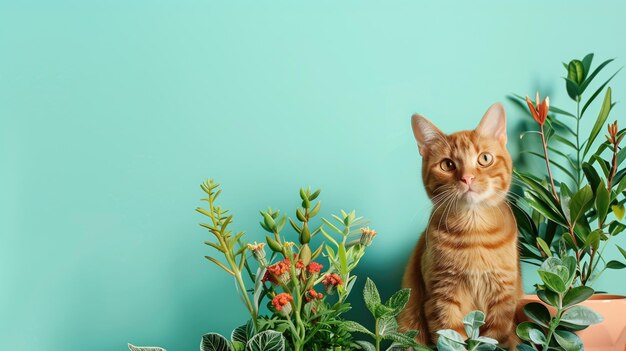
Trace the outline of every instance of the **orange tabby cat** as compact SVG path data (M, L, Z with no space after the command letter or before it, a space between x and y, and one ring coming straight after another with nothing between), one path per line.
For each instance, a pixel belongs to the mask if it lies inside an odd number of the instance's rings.
M425 344L435 344L437 336L436 331L442 329L453 329L465 336L462 319L471 310L483 310L487 316L480 334L497 339L504 345L516 347L514 315L522 291L517 244L517 232L515 219L505 199L512 179L512 160L506 148L507 143L505 112L503 106L498 103L490 107L475 130L446 135L427 119L417 114L412 117L412 126L422 159L422 176L426 191L434 206L426 229L419 240L406 268L402 285L411 289L410 301L399 318L400 328L420 330L416 341Z

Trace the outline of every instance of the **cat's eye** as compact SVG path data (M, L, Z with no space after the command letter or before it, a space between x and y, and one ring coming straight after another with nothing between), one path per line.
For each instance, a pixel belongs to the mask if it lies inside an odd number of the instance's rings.
M481 166L485 167L489 166L493 163L494 159L493 155L487 152L484 152L480 154L478 158L478 162Z
M453 161L449 159L445 159L440 162L440 166L442 170L447 172L452 171L456 169L456 167Z

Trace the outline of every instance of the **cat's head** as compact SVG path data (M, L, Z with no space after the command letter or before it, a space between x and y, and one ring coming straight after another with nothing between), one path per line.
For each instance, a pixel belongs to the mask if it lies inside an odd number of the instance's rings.
M435 126L431 121L420 115L416 114L412 116L412 128L423 160L422 165L422 174L425 188L429 197L436 203L453 200L457 200L457 206L471 207L496 206L504 200L512 179L512 163L510 155L506 147L507 140L506 129L506 118L504 108L499 102L489 108L475 130L469 131L462 131L447 135Z

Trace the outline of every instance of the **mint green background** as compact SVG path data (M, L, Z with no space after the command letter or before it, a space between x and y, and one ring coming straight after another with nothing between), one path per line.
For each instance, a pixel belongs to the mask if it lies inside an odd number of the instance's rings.
M449 2L316 2L312 4L289 2L129 1L0 1L0 350L125 350L127 343L162 346L171 351L197 349L200 336L207 331L228 332L247 317L229 278L202 257L211 251L201 243L210 236L199 227L200 181L213 176L223 184L222 204L236 214L235 228L248 231L249 240L261 240L258 210L270 206L293 211L299 186L322 187L323 216L341 209L358 209L379 233L358 274L373 277L386 295L398 287L405 259L425 224L429 206L421 184L420 161L408 122L412 112L426 114L446 132L473 128L491 102L503 101L508 93L534 94L536 87L551 95L552 103L571 110L574 104L563 95L562 62L594 51L599 58L618 57L611 71L624 64L625 7L624 2L538 1L509 4L482 1L460 4ZM611 115L625 124L626 74L622 73L611 83L618 104ZM622 271L606 273L596 288L626 295ZM507 102L511 150L518 148L517 131L524 116ZM530 290L536 274L528 270L525 284Z

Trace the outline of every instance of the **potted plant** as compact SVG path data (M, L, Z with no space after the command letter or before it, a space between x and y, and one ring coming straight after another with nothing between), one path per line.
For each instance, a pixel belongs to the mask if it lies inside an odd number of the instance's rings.
M620 146L626 133L626 129L619 130L617 121L606 125L613 105L612 91L608 84L617 72L612 75L587 97L587 89L596 76L613 60L607 60L591 71L593 53L580 60L574 60L564 65L567 71L565 85L568 96L575 102L576 112L569 112L551 105L547 97L541 102L538 92L535 104L527 97L515 96L511 99L522 106L525 99L530 114L536 122L539 130L527 131L520 136L525 140L538 137L541 142L538 149L528 148L522 152L540 159L545 166L544 172L523 170L518 167L514 172L516 182L523 190L523 196L516 197L513 208L517 220L522 261L537 265L552 257L571 257L571 269L575 271L572 283L579 288L586 288L590 298L582 304L599 312L604 318L604 322L578 332L587 350L622 350L626 342L626 302L624 296L601 294L590 295L592 285L606 269L622 269L626 267L622 259L626 259L626 250L617 246L623 258L606 258L605 250L614 237L626 229L624 222L624 203L626 199L626 169L622 166L626 153ZM581 122L585 116L590 114L589 108L594 100L602 94L604 97L592 128L588 130L581 129ZM547 301L540 296L529 296L528 300ZM607 130L606 139L601 136L602 130Z

